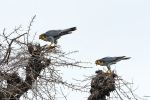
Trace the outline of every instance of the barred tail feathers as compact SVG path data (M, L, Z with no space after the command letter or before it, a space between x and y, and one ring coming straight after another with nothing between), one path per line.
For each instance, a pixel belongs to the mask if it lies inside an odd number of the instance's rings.
M121 56L116 58L118 59L116 60L126 60L131 58L132 57Z
M132 58L130 57L126 57L121 60L126 60Z
M76 29L76 27L71 27L73 28L70 28L62 30L62 32L66 32L75 31Z
M76 29L76 27L71 27L73 28L70 28L62 30L61 34L59 35L64 35L72 33L72 31L75 31Z

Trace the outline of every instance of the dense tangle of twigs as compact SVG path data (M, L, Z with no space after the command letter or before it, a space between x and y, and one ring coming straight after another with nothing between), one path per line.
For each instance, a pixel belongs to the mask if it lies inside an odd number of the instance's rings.
M60 47L61 46L53 47L50 49L45 49L46 45L41 46L38 42L33 41L35 36L34 35L33 40L28 39L34 33L31 33L31 27L33 23L36 16L34 16L31 20L28 27L27 32L22 32L22 28L20 25L19 27L14 29L14 31L8 34L7 35L4 28L2 35L1 33L0 36L0 87L0 100L4 99L9 100L17 100L22 97L26 100L32 100L36 99L45 100L56 100L57 98L57 94L60 94L57 89L57 86L60 85L64 87L67 87L73 90L82 91L86 91L87 88L83 88L82 86L71 83L68 82L63 80L63 78L57 69L59 67L72 67L89 68L80 65L85 62L77 61L75 60L67 57L67 55L77 52L75 51L67 53L62 51ZM67 97L63 94L63 92L62 88L60 88L62 96L65 98ZM29 92L33 93L29 95L28 92Z

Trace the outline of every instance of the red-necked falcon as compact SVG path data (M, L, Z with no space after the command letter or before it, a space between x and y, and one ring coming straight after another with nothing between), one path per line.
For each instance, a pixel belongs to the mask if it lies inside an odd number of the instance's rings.
M115 64L120 61L122 60L126 60L131 58L129 57L124 56L121 56L117 57L106 57L96 60L95 63L97 65L103 66L107 66L109 72L110 71L111 71L110 65Z
M76 27L74 27L70 28L61 30L50 30L45 33L44 33L40 35L39 34L39 39L43 39L42 40L51 42L51 43L48 47L47 45L47 48L51 48L51 46L52 44L56 45L57 43L57 41L61 36L72 33L72 31L75 31L76 29Z

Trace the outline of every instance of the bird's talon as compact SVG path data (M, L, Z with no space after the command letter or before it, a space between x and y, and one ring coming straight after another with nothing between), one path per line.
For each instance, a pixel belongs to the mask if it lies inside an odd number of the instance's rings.
M51 48L51 45L50 45L45 48L49 49Z
M108 74L110 74L109 70L105 71L107 72L102 72L107 75Z

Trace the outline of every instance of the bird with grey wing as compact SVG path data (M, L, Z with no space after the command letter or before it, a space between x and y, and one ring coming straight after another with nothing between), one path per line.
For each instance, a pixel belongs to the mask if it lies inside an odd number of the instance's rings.
M106 57L96 60L95 63L97 65L103 66L107 66L108 70L106 73L107 73L111 72L111 68L109 67L113 64L117 64L116 63L122 60L126 60L131 58L129 57L124 56L120 56L118 57Z
M56 43L57 45L57 40L62 36L64 35L71 34L73 30L74 32L76 29L76 27L73 27L71 28L59 30L50 30L45 33L44 33L40 35L39 34L39 39L50 42L52 43L46 47L49 49L50 49L53 43L55 47Z

